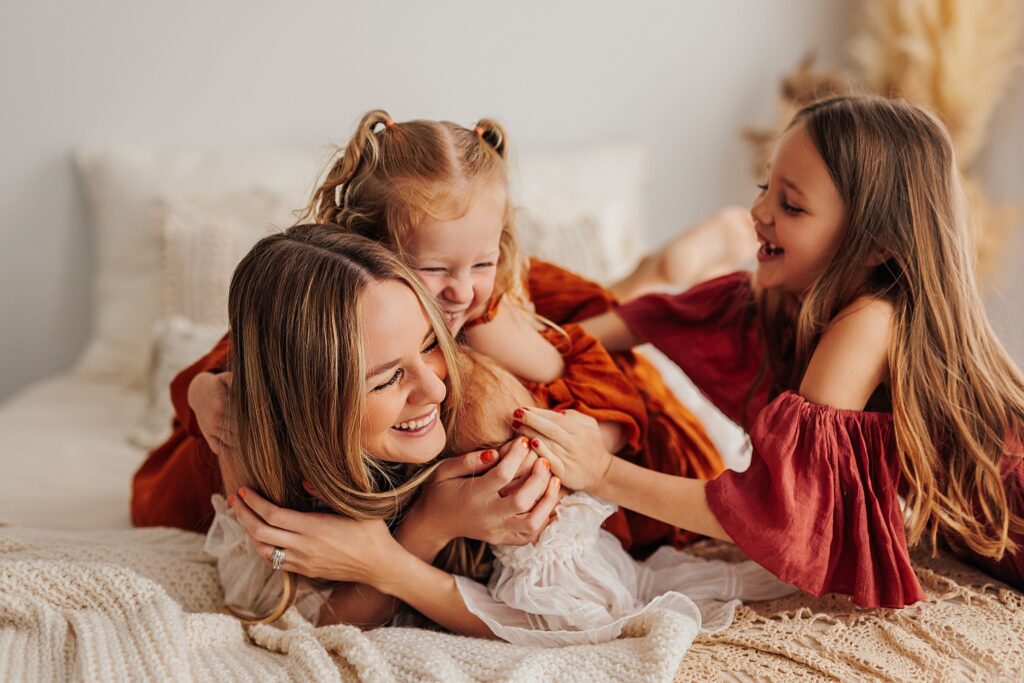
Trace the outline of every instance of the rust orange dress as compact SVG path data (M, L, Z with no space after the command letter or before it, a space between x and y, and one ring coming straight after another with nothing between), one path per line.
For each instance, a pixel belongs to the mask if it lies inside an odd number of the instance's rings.
M675 398L651 363L631 352L610 354L594 339L573 323L606 311L616 302L604 288L549 263L533 260L528 275L528 292L539 314L563 327L569 339L552 329L544 333L564 354L566 370L558 380L544 384L526 384L540 406L577 410L604 422L612 422L620 426L628 444L620 455L643 466L675 475L711 479L723 470L722 461L699 421ZM163 525L204 532L214 514L209 499L221 486L216 458L204 440L187 402L187 389L193 378L202 372L225 370L230 349L226 337L206 356L179 374L170 386L176 414L172 437L149 455L133 480L132 514L135 524L144 526ZM643 555L666 543L682 545L696 536L630 511L620 510L604 524L634 554Z

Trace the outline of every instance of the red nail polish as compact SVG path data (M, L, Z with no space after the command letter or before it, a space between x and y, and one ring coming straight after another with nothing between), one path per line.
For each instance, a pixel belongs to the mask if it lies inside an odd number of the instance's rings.
M534 439L530 441L532 448L536 449L540 447L540 443L538 439Z
M519 420L516 420L512 421L511 425L514 430L518 430L521 426L521 422Z
M555 412L559 414L565 415L566 413L566 411L562 409L556 409Z
M243 487L238 490L238 493L240 497L244 498L247 494L247 490Z
M486 450L481 455L481 459L484 464L488 464L492 463L495 459L497 454L495 450Z
M227 498L227 503L228 501L229 506L234 506L235 502L235 496L230 494Z
M513 414L515 418L520 419L522 418L524 414L522 409L516 409Z

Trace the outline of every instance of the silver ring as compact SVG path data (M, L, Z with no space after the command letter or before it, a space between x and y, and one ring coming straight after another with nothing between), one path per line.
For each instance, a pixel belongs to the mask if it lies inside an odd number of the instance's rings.
M285 551L281 548L275 548L271 554L270 558L271 562L272 570L275 571L279 570L285 561Z

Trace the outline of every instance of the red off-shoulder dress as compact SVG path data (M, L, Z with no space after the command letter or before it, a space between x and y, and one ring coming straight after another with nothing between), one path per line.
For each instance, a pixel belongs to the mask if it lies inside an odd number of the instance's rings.
M632 353L608 354L598 342L573 323L608 310L616 301L600 286L553 265L532 260L526 287L538 313L563 327L569 338L551 329L544 333L565 355L565 372L552 383L526 385L540 405L552 408L576 409L601 421L619 424L628 442L621 455L644 466L675 475L707 479L723 471L722 461L699 421L679 403L650 363ZM178 375L170 386L176 414L172 436L149 455L133 479L132 513L134 524L142 526L165 525L204 532L213 518L209 498L222 487L216 458L205 442L187 402L188 387L194 377L204 371L224 371L231 346L224 337L211 352ZM680 545L692 539L694 535L629 511L620 510L604 524L630 551L642 556L665 542Z
M910 562L900 501L901 473L891 410L866 411L842 410L810 403L792 391L769 395L770 376L749 399L747 395L763 362L764 347L754 309L749 273L736 273L702 284L678 296L648 295L616 309L633 334L653 344L679 365L710 400L738 424L748 424L753 453L750 468L743 472L727 471L706 486L707 503L723 528L746 554L782 579L815 596L831 591L848 594L862 607L904 607L925 597ZM969 554L961 556L1015 587L1024 588L1024 549L999 562ZM1024 462L1018 457L1004 457L1001 468L1012 509L1024 514ZM1015 543L1024 548L1024 535L1015 535Z

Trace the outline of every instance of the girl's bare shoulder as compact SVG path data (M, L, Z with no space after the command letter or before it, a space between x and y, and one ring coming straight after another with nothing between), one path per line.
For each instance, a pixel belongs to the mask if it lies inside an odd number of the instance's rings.
M894 308L887 300L871 297L860 297L843 309L827 327L814 351L800 387L800 393L811 402L838 408L858 410L863 409L871 395L885 378L888 359L888 352L894 321Z

